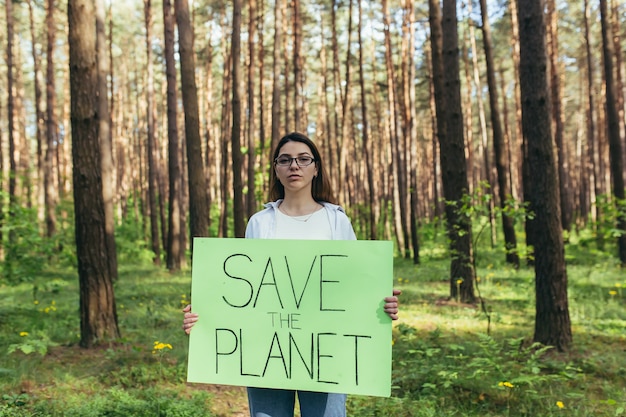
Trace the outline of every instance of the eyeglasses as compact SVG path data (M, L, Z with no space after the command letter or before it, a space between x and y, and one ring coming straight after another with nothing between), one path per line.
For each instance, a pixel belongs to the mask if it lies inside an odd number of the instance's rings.
M293 157L295 158L285 156L281 156L277 158L276 157L275 162L277 166L286 167L291 166L294 160L299 167L306 167L312 164L316 160L309 156L305 156Z

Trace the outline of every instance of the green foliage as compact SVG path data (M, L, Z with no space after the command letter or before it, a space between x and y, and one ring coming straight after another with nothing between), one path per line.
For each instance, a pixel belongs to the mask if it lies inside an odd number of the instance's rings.
M597 197L596 202L597 209L599 214L597 219L593 225L595 232L596 243L599 249L604 250L607 240L612 241L616 239L626 232L625 230L622 230L617 227L619 217L626 218L626 200L615 200L614 196L610 198L604 194Z
M163 417L210 417L214 415L206 409L210 399L209 395L201 391L193 392L190 398L181 397L178 392L167 389L152 388L144 390L129 390L113 387L105 391L94 395L79 395L62 398L57 398L45 403L38 404L35 408L37 415L56 417L98 417L102 416L119 417L144 417L148 416Z
M54 236L49 238L43 236L43 231L39 229L41 223L38 219L36 209L16 204L4 214L4 221L2 225L2 235L4 239L3 245L6 251L6 258L1 268L0 283L12 285L27 282L34 282L39 275L43 272L49 263L68 265L75 265L73 234L73 221L67 219L58 223L58 229ZM67 213L65 205L59 205L58 214ZM0 193L0 198L4 197Z
M127 204L129 209L121 224L116 225L115 234L116 246L118 257L118 264L131 263L151 263L154 256L154 254L150 248L145 232L146 225L144 224L145 218L139 213L131 209L136 204L140 204L133 198L129 198Z
M530 342L534 315L533 272L528 268L515 269L503 263L503 249L491 248L489 242L478 242L482 256L475 271L492 316L492 333L487 337L484 315L471 306L445 301L449 288L446 237L440 222L423 225L422 265L400 257L394 260L394 286L403 290L401 319L394 327L393 393L391 398L348 396L348 414L361 417L440 417L563 416L623 416L626 405L626 358L623 354L624 340L626 280L614 257L596 248L590 230L572 234L567 247L570 309L575 342L572 351L564 354ZM0 352L8 352L0 357L0 416L194 416L229 415L212 411L220 401L246 404L242 393L236 401L227 387L214 398L204 386L186 385L187 338L180 329L180 309L189 302L190 279L189 270L173 275L143 260L135 247L120 245L134 255L135 263L124 253L115 290L118 317L123 338L92 350L79 349L78 284L75 271L48 265L30 282L0 287ZM141 236L141 226L131 224L117 239L128 242Z
M32 353L37 353L42 356L45 356L49 347L56 346L57 344L51 341L47 334L43 331L37 331L35 335L32 336L24 332L19 335L22 337L21 343L10 344L6 352L9 354L20 351L24 354L28 355Z

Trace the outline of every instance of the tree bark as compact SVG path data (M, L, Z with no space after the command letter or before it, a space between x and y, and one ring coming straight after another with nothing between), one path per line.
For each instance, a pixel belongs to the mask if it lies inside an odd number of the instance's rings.
M190 238L199 237L208 236L208 219L209 213L207 205L206 183L204 173L199 123L198 98L195 77L195 67L193 45L193 32L190 24L188 0L175 0L175 10L179 39L180 68L182 89L182 98L185 116L185 129L188 176L190 227Z
M493 134L493 139L498 179L498 188L500 204L502 211L502 225L504 234L505 242L506 261L517 269L519 266L519 257L517 253L517 246L513 218L507 214L506 208L510 199L512 198L509 186L509 174L508 159L506 153L506 146L500 118L498 92L496 80L491 37L491 30L489 20L486 0L480 0L481 13L482 19L483 43L485 53L489 94L491 119Z
M16 123L16 94L14 64L14 26L15 22L13 14L13 2L9 0L5 2L5 6L7 27L7 46L6 53L7 75L7 100L8 134L8 157L9 161L8 184L9 205L8 212L9 222L14 217L15 213L14 209L17 203L16 192L17 185L16 180L17 176L16 149L17 132ZM17 237L14 229L10 227L8 235L7 268L8 273L11 274L13 262L16 261L17 255L14 250Z
M281 138L280 101L280 48L282 37L282 26L280 23L280 17L282 13L282 8L284 8L283 0L278 0L275 2L274 19L274 30L273 53L273 61L272 74L273 72L271 119L271 149L273 150Z
M105 215L105 227L107 247L107 258L112 279L117 281L117 255L115 237L114 200L114 173L113 150L108 95L108 75L109 67L106 28L106 13L104 0L96 0L96 36L98 83L98 102L97 106L98 118L98 133L101 151L102 167L102 184Z
M626 268L626 212L622 206L625 202L623 167L623 153L621 144L619 115L617 107L617 97L613 69L614 46L606 0L600 0L600 8L602 32L602 43L605 89L606 93L605 102L609 147L610 167L614 198L617 212L616 227L622 232L618 238L618 256L622 266Z
M478 112L480 131L479 152L482 156L483 167L477 169L479 175L473 176L474 167L471 155L468 165L469 187L468 192L471 193L479 188L483 188L479 183L483 181L487 183L487 187L481 191L490 196L487 203L488 216L490 224L491 238L491 244L493 248L496 243L497 231L496 233L495 206L494 182L492 176L492 165L491 161L483 96L483 87L480 76L480 72L478 60L478 49L476 43L476 39L473 21L470 17L470 23L469 28L470 34L469 39L472 51L472 57L473 81L476 93L475 94L478 107ZM467 133L472 132L472 121L470 116L466 128ZM466 142L469 149L469 155L472 154L471 150L473 145L469 136ZM473 13L470 1L468 4L468 11L470 15ZM479 182L471 183L477 179ZM467 111L471 116L471 111Z
M37 219L41 225L45 224L45 215L44 211L45 205L45 192L43 180L44 174L44 147L45 115L43 105L43 96L41 75L41 59L40 52L37 47L37 40L36 35L32 0L27 0L29 12L29 24L31 37L33 64L33 80L35 96L36 138L36 154L37 164L36 168L37 176L37 205Z
M75 221L75 227L80 293L81 337L80 346L89 348L99 343L120 337L117 319L112 279L107 259L107 243L102 185L100 148L98 142L97 85L96 32L94 28L96 20L93 2L88 0L68 0L68 7L70 66L72 148Z
M241 50L240 45L241 39L241 26L242 0L233 0L233 27L231 43L232 77L232 128L231 132L232 152L233 186L234 195L233 210L235 237L242 238L245 234L244 210L243 199L243 187L242 174L243 156L241 152L241 100L239 91L241 76L241 69L240 58Z
M389 115L389 141L391 145L392 159L391 165L394 169L398 169L400 155L398 145L401 128L398 120L398 116L394 67L392 57L392 46L390 30L390 14L387 0L383 0L382 4L383 22L383 28L385 48L385 63L387 79L387 111ZM393 219L396 239L399 250L405 247L405 237L403 233L399 188L398 175L392 175Z
M292 0L293 8L293 16L292 20L293 34L293 64L294 86L293 96L294 100L293 106L294 110L294 125L296 131L304 132L306 129L306 119L302 116L304 115L303 96L304 87L303 78L304 67L302 53L302 24L300 0Z
M571 189L569 173L570 172L568 159L567 146L564 140L564 129L562 105L561 82L562 71L561 71L558 60L558 30L557 19L556 0L547 0L548 40L548 49L550 76L549 86L551 94L552 116L554 131L554 135L557 152L557 160L561 215L562 228L569 231L571 227L573 215Z
M54 156L57 145L57 127L55 110L56 104L56 89L54 63L54 46L56 42L56 29L54 23L54 12L55 4L54 0L48 0L46 14L47 41L46 45L46 149L43 173L44 177L44 193L46 225L46 236L51 237L56 233L56 226L57 222L56 213L56 192L54 170Z
M583 172L583 181L588 182L589 194L589 204L594 201L598 190L598 183L596 166L595 161L595 153L597 139L595 121L595 99L593 77L594 70L591 40L590 38L591 34L589 25L590 9L588 0L584 0L584 12L583 16L585 47L585 52L587 91L587 97L585 117L586 121L586 135L588 151L585 156L586 163ZM594 221L597 217L597 212L592 211L591 216ZM598 206L594 205L596 211L598 210Z
M377 239L377 230L375 220L374 211L376 194L376 190L373 172L372 154L369 141L369 126L364 73L362 26L362 0L358 0L358 7L359 19L358 23L359 65L360 103L361 104L363 153L365 154L365 166L367 178L367 192L369 207L367 214L368 227L369 231L369 237L372 241Z
M248 150L247 185L246 208L246 214L248 218L256 211L256 140L257 136L256 127L256 108L254 87L255 81L255 70L257 66L256 55L256 46L255 42L257 18L256 17L256 0L249 0L248 33L248 52L249 54L247 88L248 94L247 134L248 138ZM259 84L263 83L262 77L259 77Z
M440 146L440 154L444 195L446 202L446 215L451 254L450 281L450 297L459 299L463 302L471 303L475 302L473 260L471 237L471 223L469 217L460 212L463 198L468 192L467 170L466 166L460 92L457 17L455 0L444 0L442 12L441 26L436 31L441 30L441 47L436 42L433 47L433 64L435 76L439 79L435 83L435 95L443 96L437 107L437 118L442 117L445 123L445 135L439 136ZM438 20L435 16L431 24L431 34ZM443 103L446 109L441 117L439 111ZM435 59L436 52L442 54ZM433 5L432 10L439 8Z
M572 342L572 337L567 294L567 273L565 265L556 167L551 130L550 107L546 69L545 28L541 0L529 0L522 4L518 3L518 15L520 39L520 81L522 105L522 125L527 147L529 175L533 185L529 191L525 190L535 217L529 221L535 231L542 231L534 235L536 314L534 341L555 347L560 351L567 350Z
M163 4L164 32L164 54L165 58L167 123L168 153L168 183L169 187L168 200L168 228L166 252L166 265L169 271L176 271L180 269L183 261L184 253L184 248L181 244L181 181L179 137L177 123L178 114L177 105L177 79L174 52L174 25L170 0L165 0ZM150 0L146 0L146 26L147 30L146 45L149 57L151 54L152 40L148 37L151 18L149 12Z

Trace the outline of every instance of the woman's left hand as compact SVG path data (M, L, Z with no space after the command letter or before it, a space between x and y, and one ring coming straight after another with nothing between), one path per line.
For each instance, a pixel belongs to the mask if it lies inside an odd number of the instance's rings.
M401 293L401 290L393 289L393 296L387 297L383 300L385 301L384 308L385 313L387 313L392 320L397 320L398 316L399 308L398 309L399 301L398 297Z

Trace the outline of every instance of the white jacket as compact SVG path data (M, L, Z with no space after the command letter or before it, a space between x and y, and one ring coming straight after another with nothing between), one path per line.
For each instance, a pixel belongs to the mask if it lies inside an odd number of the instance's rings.
M274 237L275 233L276 210L278 210L278 206L283 199L277 201L266 203L263 210L256 213L250 218L246 229L245 238L254 238L269 239ZM321 202L328 216L331 227L332 240L357 240L350 221L343 208L337 205L325 202Z

